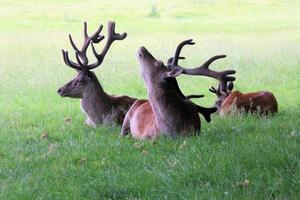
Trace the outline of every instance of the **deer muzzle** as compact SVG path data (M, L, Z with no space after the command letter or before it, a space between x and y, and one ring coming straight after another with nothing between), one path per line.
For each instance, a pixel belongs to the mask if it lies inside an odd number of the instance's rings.
M138 53L139 54L137 54L139 58L143 58L146 57L147 54L149 54L148 50L144 47L143 46L139 48Z
M61 97L65 97L66 95L66 94L62 88L59 88L57 91L57 92Z

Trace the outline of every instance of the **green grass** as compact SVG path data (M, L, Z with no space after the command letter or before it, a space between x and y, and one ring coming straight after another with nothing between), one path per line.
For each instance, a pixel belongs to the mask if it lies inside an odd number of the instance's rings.
M156 2L157 17L150 17L155 1L60 1L56 0L38 1L16 1L0 0L0 15L0 195L0 199L300 199L300 99L299 94L300 80L300 3L296 1L219 1L215 0L163 1ZM185 39L194 38L197 44L184 49L183 53L188 59L181 64L187 66L197 66L212 56L219 54L226 54L227 58L214 64L213 69L237 69L235 88L244 92L260 90L270 90L275 94L279 104L279 113L273 117L261 118L247 115L222 118L214 115L211 123L207 124L202 119L202 134L197 137L176 139L160 138L154 142L119 137L120 127L107 127L89 128L84 123L84 116L80 109L78 100L61 98L56 93L57 88L71 79L77 73L64 65L60 50L64 48L71 50L67 36L70 32L78 43L82 40L82 22L86 19L89 23L89 30L94 30L100 22L106 25L106 20L116 20L118 32L127 31L128 37L124 41L114 43L102 66L95 70L105 90L111 94L124 94L146 99L146 90L140 75L139 68L135 55L138 47L144 45L157 57L164 61L173 54L176 44ZM207 91L209 87L216 84L216 80L200 77L189 77L183 76L178 79L184 94L199 93L207 96L196 102L204 106L212 106L215 97ZM71 118L70 123L66 122L64 118ZM47 133L48 137L43 139L42 135Z

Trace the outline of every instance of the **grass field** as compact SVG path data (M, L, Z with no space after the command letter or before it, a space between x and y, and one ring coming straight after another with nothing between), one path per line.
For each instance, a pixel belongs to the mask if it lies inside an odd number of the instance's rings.
M285 1L275 0L271 1L265 0L238 1L230 0L145 1L133 0L127 1L39 0L18 1L0 0L0 182L0 199L206 199L300 199L300 35L300 2L296 0ZM197 66L212 56L219 54L226 54L227 58L214 64L213 69L233 69L237 71L235 89L245 92L260 90L270 90L275 94L279 105L279 112L273 117L262 118L246 115L221 118L215 115L209 124L202 119L202 135L195 137L178 139L160 138L154 142L148 141L136 141L129 137L119 137L120 127L106 127L90 128L84 124L85 118L79 107L79 100L61 98L56 93L57 89L75 76L76 72L64 65L61 54L62 47L71 50L67 35L70 32L79 44L82 39L82 25L84 20L88 21L90 31L95 30L100 22L106 25L108 20L116 20L118 32L127 31L128 37L123 41L114 43L103 64L95 71L105 90L110 94L124 94L146 99L146 90L140 75L138 63L135 55L138 47L144 45L157 57L164 61L172 55L176 46L180 41L191 38L196 41L196 45L184 49L183 53L188 59L181 64L185 66ZM183 75L179 80L180 85L185 94L196 93L207 96L196 103L210 107L214 102L215 97L207 91L210 86L218 83L214 80L201 77L187 77Z

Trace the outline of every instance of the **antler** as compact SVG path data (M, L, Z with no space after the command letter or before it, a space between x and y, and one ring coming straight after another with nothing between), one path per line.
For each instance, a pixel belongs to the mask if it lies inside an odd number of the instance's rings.
M209 91L218 95L219 92L218 91L220 90L219 85L217 90L216 88L212 86L209 90Z
M73 62L69 59L68 52L64 50L62 50L64 60L67 65L73 68L78 69L82 69L82 66L79 64L86 65L88 64L88 59L86 55L86 52L88 47L91 42L98 43L105 38L103 37L105 36L100 35L101 30L102 32L103 26L104 25L100 25L97 31L89 37L87 31L87 22L84 22L84 26L83 31L84 41L80 51L79 49L78 49L73 40L71 34L69 34L69 39L72 46L75 51L77 56L75 57L81 57L79 58L83 61L79 63L81 64Z
M103 58L105 56L111 45L115 40L122 40L126 38L127 37L127 33L125 32L121 34L115 32L115 22L108 22L108 35L106 43L104 48L103 49L102 53L100 54Z
M191 45L195 44L192 40L192 39L181 42L178 46L175 53L174 58L172 58L172 62L170 62L170 64L169 68L172 67L177 67L182 69L183 70L182 74L195 75L199 75L208 76L216 79L219 80L220 84L221 91L226 91L226 85L228 81L234 81L235 77L228 75L235 74L235 70L227 70L219 72L218 71L210 70L209 68L210 64L219 59L224 58L227 56L225 55L218 55L211 58L205 62L205 63L198 67L194 68L184 68L179 65L178 64L178 59L184 58L185 57L180 57L180 52L183 46L187 44Z
M69 36L70 42L73 48L77 53L78 51L78 56L80 57L83 62L83 64L87 64L88 63L88 59L86 55L86 52L88 47L91 42L95 43L99 43L100 41L104 39L104 36L100 35L101 30L102 32L103 26L104 25L100 25L98 29L93 35L89 37L87 31L87 22L84 22L84 28L83 32L84 36L84 41L81 50L78 49L72 39L71 34L69 34Z
M187 95L186 97L187 99L198 98L202 98L206 96L204 95L195 95L191 94L193 95Z
M174 57L169 58L167 62L167 65L170 70L172 68L178 66L178 60L181 59L185 59L185 57L180 57L180 53L182 49L185 45L193 45L196 43L191 41L193 40L191 39L183 41L177 46L174 56Z
M174 57L169 58L167 61L167 66L170 71L173 67L174 67L178 65L178 60L181 59L185 59L185 57L181 57L179 56L182 49L185 45L193 45L196 43L192 42L192 39L190 39L182 42L178 45L175 52ZM202 98L205 96L203 95L191 95L185 96L181 91L178 84L176 79L174 78L173 82L173 86L177 92L180 97L189 99L193 98Z
M191 40L193 39L189 39L182 42L178 45L175 52L174 57L169 58L167 62L167 66L169 70L171 70L176 67L179 67L178 62L179 59L185 59L185 57L180 57L180 53L182 49L185 45L192 45L196 44ZM206 108L200 106L191 101L190 101L195 107L197 111L198 112L202 114L207 122L210 122L211 120L211 114L217 111L217 109L216 107ZM171 77L173 78L169 80L173 81L172 82L172 84L178 95L184 99L199 98L201 98L205 96L203 95L190 95L186 96L182 93L180 89L177 81L175 77Z
M69 35L70 43L75 51L77 64L69 59L68 52L64 50L62 50L64 61L67 65L75 69L84 70L89 70L93 69L97 67L102 63L104 58L112 43L116 40L122 40L126 38L127 34L125 33L121 34L115 33L115 22L108 22L108 36L106 44L101 54L97 53L93 44L97 44L98 43L104 39L104 36L100 35L100 33L102 30L103 26L101 24L98 29L93 35L89 37L87 31L87 24L88 23L84 22L84 31L83 29L84 37L84 41L81 50L79 50L73 41L71 35ZM88 64L88 59L86 53L89 44L91 44L93 53L96 58L96 62L92 64Z
M228 94L232 91L233 87L233 82L231 81L225 81L226 85L226 91L222 90L221 89L220 82L218 85L217 90L216 88L212 86L209 90L210 92L214 93L218 96L223 95L230 95Z

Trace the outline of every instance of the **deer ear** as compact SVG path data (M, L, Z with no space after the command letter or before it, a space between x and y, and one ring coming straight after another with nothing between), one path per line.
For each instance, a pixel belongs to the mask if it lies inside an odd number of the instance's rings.
M234 86L232 81L231 80L228 84L227 82L227 89L228 91L232 91Z
M176 67L172 69L172 70L167 72L167 77L176 77L183 73L183 69Z

